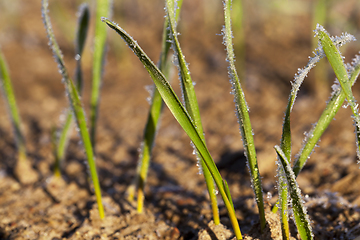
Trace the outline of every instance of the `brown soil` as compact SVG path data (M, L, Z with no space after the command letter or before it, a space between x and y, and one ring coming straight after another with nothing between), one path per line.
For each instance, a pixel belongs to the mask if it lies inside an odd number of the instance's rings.
M135 203L126 202L125 192L134 177L137 160L137 150L140 144L148 110L147 93L143 86L151 84L151 80L138 60L115 33L109 31L109 46L102 91L97 141L97 165L102 189L106 218L99 220L96 202L88 182L86 162L77 134L73 132L63 167L63 179L53 178L52 170L54 161L50 139L50 132L53 125L61 126L61 117L67 104L62 83L49 49L41 18L39 1L0 0L0 42L9 66L23 123L31 168L17 165L15 144L4 100L0 105L0 239L230 239L234 237L225 208L219 197L222 226L215 226L211 221L211 211L203 177L199 174L188 138L165 107L155 146L146 187L145 213L137 214ZM292 80L297 68L305 66L311 53L311 1L291 1L284 3L288 8L259 1L245 1L246 76L243 81L252 121L267 208L268 231L260 235L257 210L245 160L228 79L222 37L218 35L222 26L221 1L212 1L213 7L205 5L205 1L184 1L180 40L195 81L208 147L222 174L228 182L241 229L247 239L281 239L278 216L268 211L276 200L276 154L272 147L280 142L282 121ZM360 234L360 170L357 164L354 131L350 109L341 109L323 136L321 141L298 178L312 223L315 239L356 239ZM114 19L136 39L155 62L159 55L163 16L163 1L132 1L115 1ZM328 69L328 80L319 91L312 73L305 81L293 110L292 121L293 150L294 154L300 149L304 134L316 122L324 107L334 78L332 71ZM54 29L70 72L74 70L74 58L73 39L76 19L75 14L79 1L50 1L50 8ZM354 0L329 3L328 30L334 35L346 30L359 38L360 20L360 5ZM91 69L91 39L83 57L85 78L84 105L88 109ZM343 50L348 62L360 48L359 43L351 43ZM291 236L298 238L293 222ZM25 184L23 179L29 179L26 174L32 174L30 183ZM174 78L174 87L179 93L179 85ZM359 98L359 87L355 87L355 97Z

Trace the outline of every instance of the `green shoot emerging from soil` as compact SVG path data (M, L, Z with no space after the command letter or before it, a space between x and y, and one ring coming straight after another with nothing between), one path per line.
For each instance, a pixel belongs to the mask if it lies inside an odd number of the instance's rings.
M245 155L247 159L247 164L250 170L250 174L253 188L255 194L260 216L261 230L263 230L266 224L264 207L263 194L260 175L258 166L254 142L253 137L253 133L250 121L249 112L244 93L241 87L238 75L235 66L235 59L232 41L231 20L230 10L231 8L231 0L224 0L224 7L225 27L223 30L224 39L224 43L226 47L227 59L230 65L229 70L230 81L235 100L235 104L237 116L239 120L240 130L242 136L244 148Z
M75 77L76 85L78 93L81 94L83 82L82 76L81 63L81 58L85 43L89 24L90 12L87 4L80 5L79 12L78 26L77 28L75 46L75 58L76 62ZM72 127L73 118L71 109L69 109L66 114L66 118L61 132L60 133L59 139L56 139L56 132L54 132L55 136L53 136L53 139L55 147L54 153L55 157L55 166L54 173L57 177L61 175L60 165L63 160L65 155L65 151L69 140L69 132Z
M312 230L310 225L310 221L306 213L306 209L305 209L301 195L300 189L296 181L296 178L293 172L289 163L290 161L287 159L285 154L279 146L275 146L275 150L276 150L280 160L280 163L278 163L281 167L283 172L286 179L286 183L290 191L290 195L292 206L295 221L300 235L302 240L309 239L313 239L313 235ZM288 232L285 236L283 230L283 239L289 239Z
M345 95L348 103L350 106L353 113L356 129L356 138L358 147L357 152L360 160L359 142L360 138L360 118L358 110L358 105L352 93L351 88L351 83L349 80L348 71L347 71L343 61L343 58L337 47L336 47L331 39L328 34L322 26L318 25L316 31L318 37L324 52L326 55L328 60L331 65L340 84L341 88ZM347 34L342 36L345 38L349 38L351 40L356 40L353 36Z
M121 27L105 18L102 19L106 24L117 32L124 40L143 64L153 80L161 96L171 112L194 144L201 158L204 159L206 165L215 181L228 212L235 234L238 239L243 239L240 230L231 199L229 196L229 190L226 183L222 178L202 138L197 131L195 124L174 92L169 83L166 79L163 74L149 58L133 38L125 32Z
M305 68L299 69L292 83L292 88L286 109L280 146L274 146L278 156L279 195L280 203L273 208L275 213L280 205L281 224L283 239L290 239L288 219L288 205L291 201L292 212L299 233L302 239L313 239L313 234L309 218L306 212L296 178L323 133L346 98L353 111L356 127L356 137L359 142L360 118L351 89L360 71L360 60L358 56L350 66L344 66L338 47L354 39L351 35L345 34L338 38L330 38L324 29L318 25L316 33L320 40L319 47L315 52L315 56L311 58ZM196 98L188 68L181 50L176 31L176 0L166 0L167 17L165 21L169 21L167 28L170 33L178 67L183 94L184 104L180 102L164 75L165 70L157 68L133 38L116 24L103 17L103 21L120 35L143 64L153 80L159 93L175 118L190 138L194 145L204 171L208 171L216 184L227 209L237 239L241 239L242 237L235 214L235 210L227 183L220 175L206 146ZM291 133L290 116L300 87L308 73L323 56L327 57L340 83L341 88L337 86L318 122L307 136L303 147L297 156L293 168L291 168ZM259 212L261 231L265 228L266 223L262 187L257 161L252 129L249 116L249 112L234 63L235 59L232 41L231 22L231 1L224 0L224 7L225 25L223 32L229 66L230 81L235 99L236 112L239 119L240 128L251 177ZM208 192L212 191L208 184Z
M24 136L21 129L21 121L15 98L14 92L5 59L3 54L0 49L0 87L2 90L5 101L9 112L9 116L11 121L14 132L14 136L16 144L18 156L18 160L15 165L14 174L21 183L26 184L31 184L37 181L39 176L37 172L31 167L31 162L27 160L27 154Z
M178 68L179 68L179 73L184 103L185 108L194 122L197 130L204 143L205 143L205 139L202 125L200 115L199 108L193 84L188 67L188 65L185 60L185 57L182 52L179 41L177 37L176 24L175 15L177 7L174 0L167 0L166 3L167 16L168 16L172 40L173 42L173 49L175 50L175 54ZM202 159L200 154L196 150L194 146L198 160L201 170L200 170L203 174L206 182L212 205L213 214L214 222L217 226L220 223L219 214L217 203L216 193L217 191L213 180L210 173L205 164L204 160Z
M19 113L17 107L14 93L10 77L4 57L0 50L0 84L3 91L3 94L9 109L11 120L14 130L15 139L17 147L18 153L18 158L19 162L26 161L26 151L25 140L21 130L21 121Z
M85 151L94 187L95 195L96 195L100 218L104 218L104 211L101 198L101 191L95 164L95 159L92 146L86 124L85 112L82 106L78 91L74 83L69 76L64 64L62 54L58 45L55 38L51 25L50 19L48 15L48 0L42 0L42 14L45 27L49 40L49 44L54 56L55 60L58 65L59 70L62 75L65 86L66 93L69 99L70 104L73 111Z
M338 88L333 94L326 108L317 123L307 136L303 147L298 155L295 163L293 169L296 178L306 161L309 157L319 139L341 106L346 96ZM297 93L302 82L309 72L321 58L325 56L322 46L321 44L320 47L316 50L315 55L309 62L305 68L299 70L294 79L293 88L289 97L289 101L284 120L283 130L283 134L281 142L281 149L283 154L285 155L284 160L289 160L291 153L290 115ZM287 207L288 197L287 193L289 184L287 180L286 172L285 174L283 168L279 166L278 172L279 178L279 185L281 214L283 235L288 239L289 237L289 233L287 212ZM354 39L348 35L344 35L339 38L334 38L332 44L338 46L339 46ZM359 66L354 63L351 72L351 77L350 84L353 84L359 73ZM278 204L273 208L273 212L276 212L278 208Z
M151 153L154 143L157 130L159 126L159 121L163 106L163 102L161 97L158 91L155 86L152 86L151 93L151 99L147 122L144 131L144 139L141 145L139 157L139 161L134 181L132 183L127 190L128 200L133 201L135 196L135 192L137 189L137 209L140 214L143 210L144 200L144 189L146 181L151 157ZM168 17L166 17L164 23L162 39L162 49L158 66L159 70L163 72L165 77L168 78L170 74L171 58L168 58L171 45L171 41ZM178 1L178 8L176 12L176 19L178 19L182 3L182 1Z

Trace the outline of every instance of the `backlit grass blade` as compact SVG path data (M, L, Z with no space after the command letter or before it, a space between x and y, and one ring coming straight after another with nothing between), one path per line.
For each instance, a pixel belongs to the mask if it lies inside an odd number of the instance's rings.
M292 83L292 87L287 106L285 113L284 121L283 125L281 142L280 146L282 150L290 164L291 156L291 124L290 120L291 114L299 89L305 78L310 71L321 58L321 54L315 54L315 56L309 60L308 64L303 69L299 69ZM286 186L285 178L281 177L284 173L281 167L278 168L279 182L279 197L282 199L279 203L281 207L281 211L280 213L283 239L289 239L288 209L288 189ZM277 212L278 209L277 205L273 208L273 212Z
M332 67L339 82L353 113L355 123L356 127L356 139L358 148L357 149L357 155L360 160L360 152L359 148L360 146L359 142L360 138L360 118L358 110L358 105L352 93L351 88L351 84L349 80L348 73L346 69L344 64L343 59L338 49L334 44L332 40L328 34L322 26L318 25L316 32L322 47L326 55L329 62ZM349 35L349 37L355 38L353 37Z
M144 189L146 181L151 157L151 153L159 123L159 119L162 111L163 103L161 96L154 85L152 92L150 107L146 124L144 131L144 139L141 145L139 157L139 161L134 180L127 190L128 200L132 202L135 196L135 192L137 189L137 211L141 213L143 211L144 199ZM162 49L158 66L159 70L164 73L164 77L168 78L171 64L171 60L168 56L169 50L171 46L169 23L167 16L164 22L163 34L162 39ZM177 18L180 12L182 1L178 1Z
M107 25L118 33L128 45L130 48L143 64L146 69L149 73L157 88L165 103L175 118L190 138L196 147L200 155L204 160L213 177L229 213L230 220L233 226L235 234L238 239L242 239L242 237L236 216L229 199L224 188L221 176L205 144L198 132L192 119L188 114L161 71L155 65L132 37L116 24L103 17L103 20Z
M300 151L297 158L293 168L294 174L297 176L305 164L307 159L309 158L316 144L330 123L334 118L336 114L343 104L346 97L344 92L341 88L337 88L333 93L330 100L327 105L313 129L308 133L308 137L303 147ZM360 72L360 58L358 55L353 61L350 80L350 84L353 85L358 77Z
M226 48L228 63L229 61L229 71L230 81L235 100L236 111L240 127L241 136L242 136L245 154L247 160L247 164L250 170L251 181L254 190L255 196L259 211L261 228L263 230L266 224L264 206L262 185L258 167L252 129L247 105L244 93L241 86L234 63L235 59L232 41L231 20L231 16L230 12L231 6L231 0L224 0L224 7L225 27L223 28L224 42Z
M21 164L21 162L26 161L27 156L26 151L25 140L21 130L21 121L17 106L15 97L10 77L6 63L2 52L0 49L0 83L3 94L5 101L8 105L9 114L10 116L14 131L15 138L18 154L18 160L19 160L18 164Z
M294 174L295 172L296 177L305 164L307 160L321 136L331 121L334 117L336 113L341 106L345 97L344 95L343 99L341 103L338 95L341 93L340 88L339 91L335 91L335 92L321 116L318 122L313 129L307 136L306 142L301 151L301 153L297 155L297 158L293 168ZM325 56L325 54L320 46L315 52L315 56L311 58L305 68L299 69L297 74L295 76L293 86L293 90L290 95L285 117L284 120L283 132L287 132L290 131L290 115L292 107L296 97L297 92L301 84L310 71L321 58ZM351 40L342 36L334 39L334 43L336 46L340 46L350 41ZM283 135L281 142L288 146L291 139L289 139L290 135L288 137L289 140L287 142ZM276 213L278 209L279 202L273 207L272 211ZM352 78L354 83L357 76L356 70L354 70L354 74ZM281 193L284 199L287 194ZM287 148L290 150L290 147Z
M94 187L95 195L96 195L100 218L104 218L104 211L101 198L101 191L95 164L93 150L89 135L86 124L86 119L84 110L76 87L73 82L69 76L64 64L62 54L58 45L55 38L51 25L50 19L48 15L48 0L42 0L42 16L47 34L49 39L49 44L54 56L55 60L62 75L65 88L68 98L76 120L77 125L82 141L85 151Z
M283 125L281 142L280 146L290 164L291 158L291 124L290 120L291 114L299 89L305 78L310 71L320 59L321 59L322 55L316 53L314 57L310 59L307 65L302 69L298 69L298 71L294 78L290 95L288 100L288 104L285 113L284 121ZM281 222L283 237L283 239L289 239L288 211L288 194L286 184L281 176L279 179L279 195L281 199L280 203L281 205L281 210L280 214L282 223ZM279 176L283 175L282 168L279 167ZM276 206L273 210L273 212L276 212L278 208Z
M81 63L81 57L84 47L87 35L89 24L90 16L90 12L87 4L82 4L79 9L78 27L77 28L75 44L75 57L76 63L75 76L75 80L77 88L78 93L81 94L83 82L82 76ZM69 131L72 125L72 119L73 119L71 110L67 110L65 123L64 124L58 140L54 137L56 147L55 154L56 154L55 159L55 167L54 171L55 175L59 175L61 173L60 168L60 164L64 158L65 152L69 139Z
M202 138L202 139L205 144L205 139L202 125L201 120L199 108L193 84L188 66L185 60L185 57L182 52L179 41L177 37L178 34L176 30L176 8L174 0L167 0L166 5L167 15L169 19L171 33L173 44L173 48L175 52L177 66L179 70L179 74L181 86L185 108L194 122L196 127L199 134ZM216 191L215 185L210 173L205 164L199 153L196 153L201 168L206 182L212 206L214 222L217 226L220 222L219 211L218 209Z
M303 205L303 201L301 196L301 192L296 181L294 172L293 172L288 160L285 154L279 146L275 146L275 149L278 155L279 159L279 163L283 169L289 189L292 206L293 213L297 228L302 240L307 240L313 239L313 235L311 226L309 218L306 212L305 206Z
M92 85L92 89L90 107L90 131L91 141L95 150L96 125L98 117L98 112L100 97L101 80L103 71L103 67L105 59L106 30L106 26L101 22L101 17L109 17L110 13L111 4L112 0L96 0L95 32L94 47L93 63L92 70L93 68Z

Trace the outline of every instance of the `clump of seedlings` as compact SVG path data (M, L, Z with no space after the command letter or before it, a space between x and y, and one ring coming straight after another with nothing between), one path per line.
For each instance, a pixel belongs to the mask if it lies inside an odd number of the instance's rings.
M359 140L359 118L357 106L351 91L351 87L357 78L360 70L358 56L349 67L344 64L339 48L343 44L355 39L350 34L344 34L340 37L330 37L323 27L318 25L315 31L316 35L319 39L319 46L305 68L299 70L294 79L284 120L282 138L279 146L274 146L278 155L279 203L273 208L273 212L280 211L283 239L290 239L288 220L289 208L289 201L298 231L302 239L314 239L309 218L303 203L301 192L296 181L296 177L303 167L321 136L346 98L353 111L356 128L356 139ZM164 73L155 65L138 44L127 32L115 23L105 18L102 20L119 34L143 64L153 80L157 89L165 103L175 118L190 138L195 148L206 178L205 170L209 172L214 180L226 207L237 239L243 239L235 214L230 192L225 179L222 178L206 146L205 140L198 113L196 98L188 68L181 50L176 29L172 26L176 26L176 11L178 10L177 1L166 0L166 16L169 22L170 33L183 94L183 102L181 102L174 92ZM321 58L327 57L340 83L335 89L323 113L304 142L303 148L296 156L295 162L291 168L291 139L290 116L297 94L302 83L309 72ZM240 129L252 183L259 212L261 231L265 228L266 223L262 188L253 137L253 133L249 116L249 111L234 63L235 59L232 41L231 20L230 10L231 6L231 0L224 0L224 7L225 25L223 29L224 43L226 48L230 80L234 97L236 111L239 121ZM212 191L208 184L209 194L211 195ZM139 183L138 188L144 188Z
M110 1L97 1L93 71L93 88L91 100L90 127L90 135L87 126L85 113L80 96L82 89L81 57L86 39L89 22L89 10L86 4L80 7L76 45L76 56L77 64L75 82L71 79L64 63L63 57L54 35L48 14L48 0L42 0L42 14L50 46L62 77L71 110L66 113L66 121L58 137L54 134L55 175L61 176L60 163L64 156L73 117L84 148L101 219L105 216L101 196L101 191L96 169L94 148L96 123L104 58L104 51L106 40L106 25L118 33L142 63L152 78L155 88L151 96L151 102L139 159L139 163L135 178L127 190L128 198L131 202L137 197L137 210L142 213L144 202L144 191L151 154L164 102L189 137L202 172L204 176L211 201L214 223L220 225L217 197L217 192L219 192L227 210L236 239L242 239L241 233L231 195L227 182L220 174L207 147L194 87L188 66L181 48L176 27L182 0L165 0L166 12L162 41L162 50L159 62L156 66L134 39L123 29L115 23L109 20ZM301 239L313 239L311 224L296 178L310 156L315 146L337 112L346 100L352 111L356 130L357 155L360 159L360 118L357 104L351 90L360 72L360 59L358 55L350 65L344 63L339 47L355 38L348 33L338 37L331 37L322 26L318 25L315 30L315 35L318 39L318 45L307 65L295 74L285 114L280 145L274 147L278 155L277 166L279 201L272 209L274 213L279 212L283 239L290 239L289 222L289 213L291 212ZM329 101L318 121L307 135L302 148L293 161L291 160L292 154L291 126L290 117L299 89L305 78L318 61L326 56L337 78ZM224 0L224 26L222 30L223 39L229 64L228 71L239 126L258 210L261 232L265 229L266 224L263 192L248 107L235 65L235 57L232 40L233 36L231 28L231 0ZM26 152L23 134L20 129L20 119L4 58L0 51L0 81L9 110L14 129L20 163L26 161ZM171 60L169 53L172 47L174 54L174 61L178 71L182 93L182 101L175 93L169 82Z

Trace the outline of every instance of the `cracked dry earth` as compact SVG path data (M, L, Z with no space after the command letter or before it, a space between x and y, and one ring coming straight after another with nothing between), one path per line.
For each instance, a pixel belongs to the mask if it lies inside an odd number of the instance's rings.
M152 84L149 76L118 36L109 31L109 45L103 83L97 141L97 164L106 216L104 220L99 219L95 198L89 185L84 155L76 131L72 133L66 158L62 165L63 179L54 178L52 171L54 161L51 144L51 126L61 126L61 115L67 105L63 86L50 52L41 19L39 2L0 0L0 43L10 69L27 142L29 166L16 165L16 149L4 100L0 102L0 239L230 239L234 237L225 208L219 197L221 225L215 226L211 220L211 211L203 177L199 172L188 138L165 107L154 149L145 192L145 213L137 214L135 203L126 201L125 192L134 177L140 143L148 109L146 86ZM296 13L269 6L261 5L261 1L245 2L246 72L243 83L251 117L268 214L266 231L260 235L257 210L244 155L227 74L224 49L220 32L222 25L221 3L214 3L214 9L206 9L202 1L184 1L180 27L181 41L196 87L208 147L222 175L228 182L239 222L245 239L282 239L278 215L269 213L277 198L276 155L272 147L280 142L282 122L292 79L297 68L305 66L311 53L311 17L308 9L296 8ZM354 130L350 109L342 108L323 136L321 141L297 179L303 195L316 239L360 239L360 171L357 163ZM163 1L115 1L113 18L134 37L155 62L159 56L163 16ZM293 154L300 149L305 134L318 119L330 94L333 74L328 68L328 80L321 89L316 87L314 74L310 74L300 91L292 116ZM75 12L80 1L50 1L50 10L55 32L70 72L75 69L73 38L75 30ZM346 13L351 27L348 31L359 38L360 21L359 4L355 1L347 0L332 4L331 11ZM83 101L88 111L91 70L91 42L89 39L83 58L85 85ZM344 49L347 62L360 50L359 43L351 43ZM328 29L331 34L340 34L343 29L337 26ZM291 222L291 236L298 239L295 226ZM173 87L179 93L179 85L174 74ZM359 87L355 85L354 94L359 100ZM303 1L302 6L310 5L312 1Z

